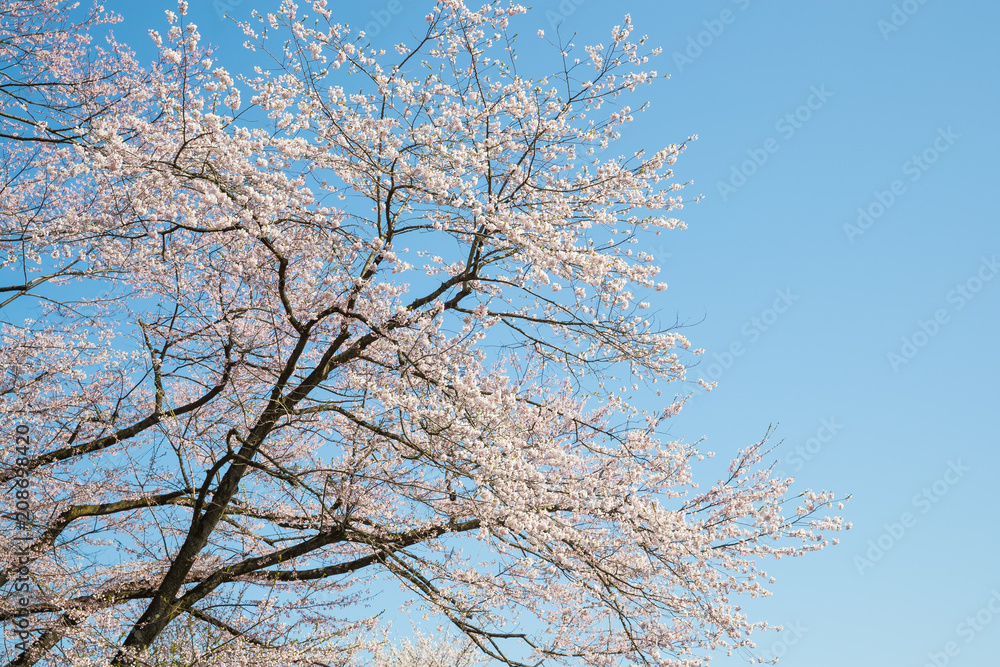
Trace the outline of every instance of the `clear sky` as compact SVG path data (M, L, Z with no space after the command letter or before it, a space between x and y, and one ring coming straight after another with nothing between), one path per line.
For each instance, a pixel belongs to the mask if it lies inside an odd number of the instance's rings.
M844 0L828 3L749 0L535 0L520 39L529 50L537 29L579 35L578 44L607 40L610 28L630 11L636 28L665 49L655 68L671 77L646 90L653 104L632 128L634 142L657 147L700 135L674 167L680 181L695 181L685 194L706 196L679 213L690 229L661 236L653 249L665 257L664 279L671 285L654 304L669 317L691 322L686 334L709 353L697 373L720 381L716 392L699 393L671 426L671 435L699 440L723 459L763 435L769 424L778 424L780 470L797 478L796 488L824 488L854 495L845 512L854 525L835 549L772 564L775 597L743 605L750 615L789 626L782 634L766 635L757 653L790 666L989 665L1000 655L1000 527L996 511L1000 440L997 435L1000 303L1000 229L995 198L998 192L1000 5L980 0ZM330 1L336 15L392 42L421 26L430 0ZM241 18L277 7L277 0L191 0L190 17L206 40L219 44L222 63L239 57L239 30L219 17L224 9ZM176 6L170 0L108 1L127 21L115 32L127 41L143 40L147 27L163 28L162 11ZM714 664L745 665L746 656L721 657Z

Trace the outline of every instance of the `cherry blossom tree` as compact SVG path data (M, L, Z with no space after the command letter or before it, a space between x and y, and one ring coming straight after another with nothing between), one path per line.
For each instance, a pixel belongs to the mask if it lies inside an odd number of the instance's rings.
M69 204L87 204L86 199L67 197L72 168L80 163L73 156L72 146L96 147L91 135L117 106L126 104L133 87L148 84L148 75L143 76L130 52L110 38L105 45L93 45L92 29L115 23L119 18L96 7L80 17L62 0L37 0L33 2L3 1L0 5L0 167L0 216L3 220L0 242L29 252L44 246L36 245L15 246L27 238L29 226L49 235L51 226L59 227L63 208ZM38 286L58 277L81 276L84 263L75 258L47 263L45 270L28 269L21 257L20 263L4 262L21 273L22 281L5 281L0 287L0 307L6 306ZM64 234L60 239L68 241L73 238Z
M684 142L615 156L614 146L643 105L632 100L654 79L650 50L626 17L604 43L579 48L555 43L553 75L531 78L518 69L511 22L531 23L517 5L437 0L418 36L387 54L335 19L324 0L303 11L290 1L244 25L250 65L243 75L219 62L179 4L163 32L150 32L160 56L146 68L112 39L98 49L94 35L116 20L98 7L84 14L60 1L2 0L0 108L4 186L0 233L5 311L0 352L0 409L9 439L22 435L1 477L30 507L1 538L8 589L23 578L29 590L0 600L8 633L28 627L4 655L6 665L344 665L376 649L380 590L395 581L423 610L467 638L482 657L506 664L695 665L715 650L752 646L752 634L768 626L742 614L738 600L768 594L760 560L820 550L842 519L822 514L836 499L830 492L788 493L789 480L769 477L766 439L739 452L723 479L701 488L692 475L703 455L691 444L662 437L665 423L679 412L697 349L650 311L650 294L667 288L639 239L684 225L671 214L684 203L672 169ZM649 413L627 397L638 390L660 399Z
M481 667L485 664L482 654L473 642L467 640L463 642L452 637L435 634L425 634L416 629L413 638L393 642L387 641L374 650L373 658L357 662L358 666L364 665L372 667Z

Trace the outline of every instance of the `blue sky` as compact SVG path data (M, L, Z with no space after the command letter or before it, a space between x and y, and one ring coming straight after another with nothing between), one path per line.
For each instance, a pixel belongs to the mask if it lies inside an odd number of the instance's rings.
M995 203L997 168L1000 51L995 35L1000 5L966 0L845 0L836 3L735 1L537 0L522 23L525 49L534 49L535 31L579 33L578 44L607 40L610 28L630 12L637 30L665 49L655 68L672 76L647 90L653 107L638 118L627 140L659 146L700 135L674 167L679 181L695 181L685 194L706 196L679 213L690 229L661 236L652 248L665 256L664 278L671 286L654 304L668 317L696 323L684 332L708 353L699 374L720 380L717 391L697 394L671 427L671 435L699 440L723 458L763 436L769 424L778 424L780 470L797 478L796 488L824 488L854 495L845 512L854 525L835 549L772 564L775 597L743 605L750 615L790 626L784 633L766 635L757 653L790 666L991 665L1000 651L1000 535L994 477L1000 461L997 432L1000 304L1000 228ZM431 3L425 0L330 3L341 19L397 40L421 22ZM238 58L241 33L219 15L225 8L239 18L277 7L277 0L192 0L190 17L206 40L220 44L220 62ZM107 2L127 20L115 33L129 42L140 40L174 2ZM716 665L746 664L745 656L721 657Z

